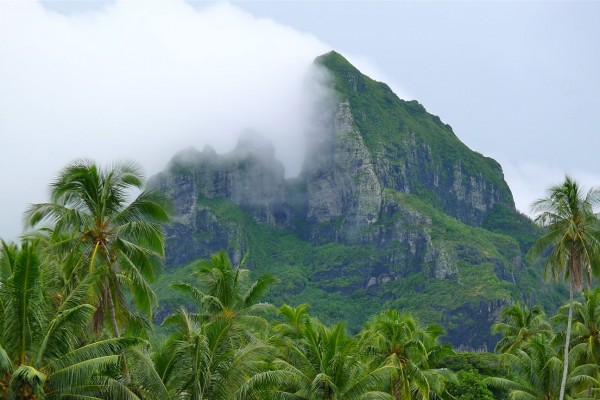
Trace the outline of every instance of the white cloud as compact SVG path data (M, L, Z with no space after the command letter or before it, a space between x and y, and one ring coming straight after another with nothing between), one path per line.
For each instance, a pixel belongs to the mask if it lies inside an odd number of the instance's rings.
M556 165L552 165L541 159L534 160L516 161L516 162L505 156L499 156L495 159L502 164L505 178L511 189L518 210L528 215L532 216L531 211L531 206L533 202L546 196L547 191L550 187L563 183L566 174L574 179L586 190L597 186L600 181L600 175L595 174L585 170L573 170L567 171Z
M239 132L245 128L256 129L275 143L278 158L284 161L291 175L299 171L303 152L302 133L306 119L307 101L305 81L312 59L330 49L317 39L266 19L258 19L228 4L219 4L198 10L182 1L136 2L120 1L94 12L64 15L49 11L36 2L0 2L0 178L3 188L0 194L0 237L14 238L20 231L21 214L27 203L45 201L47 187L61 167L73 159L87 157L103 163L119 159L133 159L141 163L149 175L160 171L174 153L191 145L200 149L208 142L220 153L232 148Z

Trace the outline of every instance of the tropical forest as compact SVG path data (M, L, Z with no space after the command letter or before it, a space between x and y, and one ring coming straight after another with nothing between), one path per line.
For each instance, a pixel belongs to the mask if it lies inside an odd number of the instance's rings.
M48 201L29 205L23 217L24 229L18 240L0 240L0 398L12 400L72 399L241 400L247 399L346 400L373 399L552 400L600 398L600 290L593 283L600 271L600 188L585 188L570 176L547 189L532 206L533 219L517 211L499 163L466 147L450 127L416 101L401 101L388 86L363 74L338 53L330 51L314 61L332 95L315 107L316 128L307 134L306 158L299 176L288 179L271 143L257 132L244 132L232 152L220 154L210 147L184 150L173 157L164 171L148 179L135 161L116 161L106 166L85 158L69 162L49 184Z

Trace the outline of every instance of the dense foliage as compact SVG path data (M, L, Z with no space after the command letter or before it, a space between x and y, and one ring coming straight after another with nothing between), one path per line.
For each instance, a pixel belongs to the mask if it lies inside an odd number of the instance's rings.
M307 134L306 153L301 173L295 178L285 178L283 166L276 158L272 147L261 138L242 137L233 151L222 155L207 147L203 151L187 150L173 157L167 168L152 179L150 186L164 191L175 203L173 221L166 226L167 236L166 273L153 287L161 304L155 323L178 308L185 297L175 298L169 284L174 280L187 280L195 262L223 249L236 264L247 254L246 266L256 277L269 272L281 280L264 299L277 305L311 303L311 311L328 325L344 319L350 332L357 333L370 316L389 308L417 313L423 323L439 323L446 331L445 339L457 347L481 350L494 348L496 339L489 329L510 299L539 304L552 313L568 295L568 288L542 282L542 266L525 259L526 251L541 234L541 229L517 210L499 164L466 147L446 124L415 101L400 100L386 85L368 78L335 51L317 58L315 65L329 77L323 82L332 97L315 105L314 126Z
M308 305L274 307L263 299L277 279L267 274L254 279L241 263L235 266L224 251L189 266L189 275L170 283L171 290L188 301L175 305L157 329L150 318L156 298L149 284L160 263L164 238L158 221L166 220L168 206L157 193L144 192L128 202L124 191L131 185L143 189L143 177L132 165L117 165L103 171L88 161L67 166L55 184L51 202L32 206L28 214L29 224L37 228L23 236L19 244L0 242L0 398L13 400L60 399L333 399L546 399L558 399L563 390L568 398L600 398L600 289L584 291L579 301L574 299L549 320L540 307L515 303L506 308L493 331L502 336L495 353L457 353L439 339L445 334L438 324L422 324L414 315L397 308L378 312L353 336L342 323L328 325L310 314ZM559 259L549 261L554 269L574 266ZM565 384L560 388L563 368L566 372ZM586 248L593 253L598 249L592 244ZM590 267L595 267L596 258L590 258ZM587 221L594 228L595 219Z
M409 213L427 216L432 221L427 227L394 217L375 225L373 229L387 229L385 224L401 224L408 233L418 236L423 229L427 229L436 247L446 250L453 268L445 279L438 279L435 275L433 262L429 263L428 270L407 269L390 266L391 272L381 271L375 266L401 254L410 254L411 249L398 241L384 249L372 244L353 245L332 242L315 244L286 229L257 222L252 216L230 200L219 198L197 198L199 207L214 216L221 225L230 227L239 233L239 240L229 242L223 249L229 254L240 253L239 242L248 250L246 265L257 277L263 274L275 274L280 281L265 296L265 300L279 305L310 303L313 311L326 323L332 324L343 319L351 332L357 333L370 316L388 308L400 309L418 314L423 322L443 325L451 339L469 337L487 344L488 349L492 350L496 339L489 332L490 321L482 324L478 319L480 304L496 304L499 312L509 298L535 301L553 313L562 301L554 286L543 282L539 266L523 262L525 254L519 243L505 232L493 232L486 229L470 227L434 208L413 195L386 190L384 194L389 203L398 204ZM156 321L160 321L187 300L170 289L170 281L189 281L196 262L181 266L169 266L153 286L160 303ZM376 276L381 274L390 279L370 286L365 286L365 275ZM215 232L199 232L209 244L217 241ZM190 251L171 243L167 246L172 251Z

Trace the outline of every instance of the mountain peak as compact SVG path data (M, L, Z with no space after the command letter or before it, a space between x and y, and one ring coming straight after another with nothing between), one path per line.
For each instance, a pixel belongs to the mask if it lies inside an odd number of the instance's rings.
M340 71L350 71L356 73L360 73L360 71L355 67L344 57L339 53L333 50L320 56L315 59L315 64L321 65L325 67L333 72Z
M399 99L386 84L374 80L363 74L339 53L332 51L315 59L315 65L327 71L329 78L326 82L335 93L319 109L318 136L307 153L302 173L294 180L285 180L283 166L274 157L272 144L255 131L244 131L235 149L208 162L194 151L187 154L192 158L200 158L201 163L176 167L155 179L155 185L170 195L176 206L175 222L167 228L168 266L175 267L224 248L238 261L249 250L248 265L254 273L276 273L284 285L275 296L279 301L300 304L314 298L324 299L315 308L325 317L344 315L356 329L364 322L363 316L377 311L380 306L422 311L431 322L443 323L453 344L479 348L493 345L489 328L512 295L537 284L537 273L522 262L524 252L533 234L531 221L516 212L510 191L498 163L468 148L440 118L431 114L418 102Z
M334 51L331 51L316 58L315 63L323 67L331 73L335 89L343 95L347 95L351 92L355 92L364 93L369 91L369 87L373 85L383 85L393 95L391 90L387 85L376 82L362 73L345 58L340 54Z

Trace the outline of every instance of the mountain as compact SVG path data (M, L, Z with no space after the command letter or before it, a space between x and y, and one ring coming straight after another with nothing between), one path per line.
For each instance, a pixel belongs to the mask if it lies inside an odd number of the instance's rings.
M166 286L174 278L188 280L193 261L224 248L238 264L247 253L246 265L254 274L271 273L281 281L270 293L272 303L311 303L311 313L327 321L344 320L356 331L367 318L386 306L414 312L423 322L439 322L447 330L447 340L455 346L472 349L493 348L495 341L489 330L503 306L515 300L536 301L551 309L561 295L555 287L543 285L538 267L526 264L524 254L539 232L530 220L516 211L513 199L499 163L467 148L439 117L429 114L419 102L400 100L387 85L366 77L339 54L333 51L315 59L316 66L326 71L333 96L318 106L318 129L309 133L307 157L299 177L286 180L283 165L276 159L273 146L256 132L245 132L233 152L220 156L208 146L201 153L191 148L175 156L165 171L153 178L149 184L166 192L175 204L175 218L167 228L167 272L156 285L164 314L181 300Z

